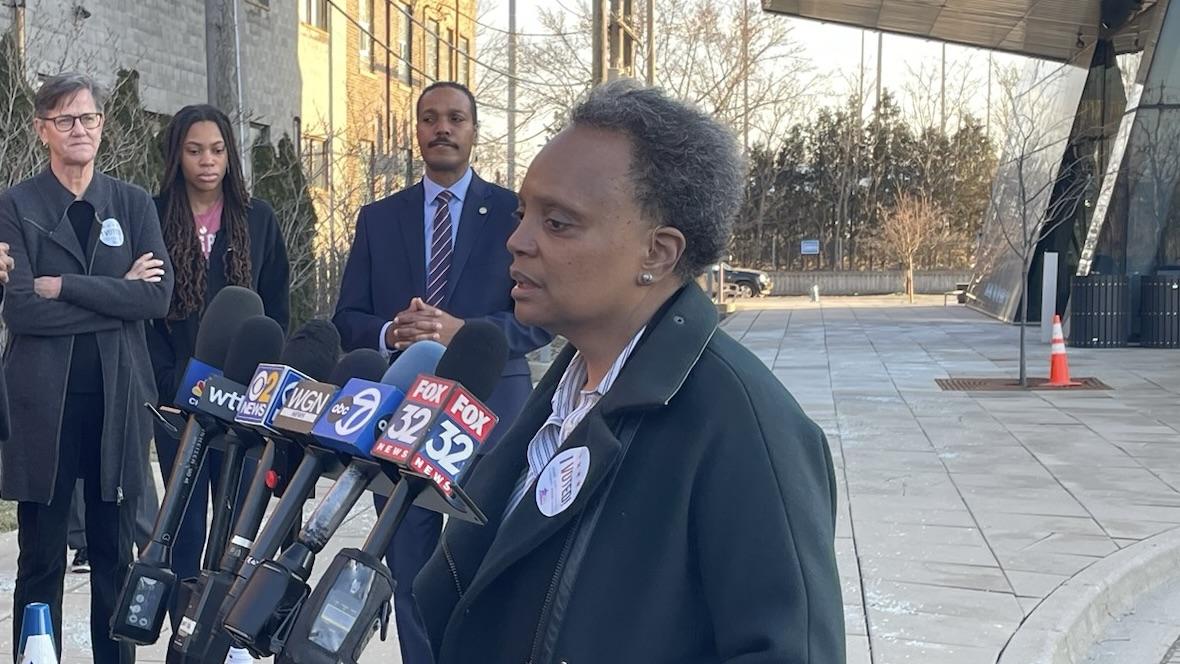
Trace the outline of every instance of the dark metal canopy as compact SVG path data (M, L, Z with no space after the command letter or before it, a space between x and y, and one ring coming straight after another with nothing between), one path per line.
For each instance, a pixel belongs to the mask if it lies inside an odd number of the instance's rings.
M1117 52L1129 52L1141 49L1138 24L1144 13L1153 8L1157 0L761 0L765 11L891 33L1066 62L1101 36L1114 37Z

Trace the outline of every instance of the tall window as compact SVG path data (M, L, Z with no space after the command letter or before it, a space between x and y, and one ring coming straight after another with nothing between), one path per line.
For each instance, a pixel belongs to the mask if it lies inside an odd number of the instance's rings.
M302 4L303 12L303 21L308 24L323 30L328 30L331 5L331 0L303 0Z
M426 60L426 66L432 81L436 81L440 79L441 70L440 65L440 44L439 35L440 25L437 20L429 20L427 23L427 30L426 41L427 45Z
M360 29L359 56L362 67L366 67L372 71L375 65L373 55L374 51L373 28L373 21L375 0L360 0L360 8L358 18Z
M401 22L398 47L399 61L399 78L408 85L412 84L412 70L411 65L413 32L412 7L407 4L401 4Z
M325 140L311 137L305 137L303 148L303 158L306 178L309 185L327 189L329 181L329 170L327 144Z
M448 28L445 34L446 40L442 48L444 55L444 64L442 65L443 77L449 80L455 80L454 75L454 66L452 61L459 59L453 56L455 45L454 33L453 29Z
M470 63L469 59L470 47L470 43L468 37L460 37L458 44L459 53L458 54L456 70L456 80L467 87L471 87L470 74Z

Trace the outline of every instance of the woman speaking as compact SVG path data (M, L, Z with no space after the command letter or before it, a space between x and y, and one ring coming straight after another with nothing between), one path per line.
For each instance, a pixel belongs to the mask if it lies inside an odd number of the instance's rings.
M0 193L0 242L6 242L15 264L6 287L3 316L12 335L3 358L11 408L10 437L0 449L0 496L17 502L19 552L13 614L14 644L20 636L23 607L32 601L49 604L56 634L60 635L69 508L77 477L84 480L86 535L91 564L91 644L95 663L116 664L134 661L134 648L109 638L109 622L130 562L135 500L144 489L151 427L144 403L157 400L146 346L144 321L164 315L171 297L172 277L154 204L146 191L95 171L95 160L103 129L103 95L91 78L66 73L45 81L35 95L33 126L49 153L49 169Z
M596 88L573 112L571 122L535 158L520 189L519 226L510 239L516 317L570 341L494 451L474 469L466 488L490 519L485 527L452 522L414 589L439 664L544 662L840 664L845 660L842 600L834 553L835 480L826 438L761 361L717 328L717 310L693 280L724 252L742 193L742 167L731 135L712 119L656 91L622 80Z

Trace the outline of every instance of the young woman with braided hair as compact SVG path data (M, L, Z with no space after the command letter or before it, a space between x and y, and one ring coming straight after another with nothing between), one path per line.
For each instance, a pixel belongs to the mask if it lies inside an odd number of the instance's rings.
M289 267L285 246L274 211L268 203L249 196L231 123L225 113L207 104L183 107L173 118L164 136L165 170L156 202L165 242L174 267L175 285L167 317L153 321L147 334L161 403L172 403L185 366L194 351L197 332L204 308L224 286L235 285L255 289L264 303L265 313L286 328L289 316ZM220 454L212 449L200 476L173 549L172 567L180 579L198 577L206 536L206 513L220 470ZM155 439L162 472L166 478L175 460L178 440L157 425ZM181 609L172 613L174 621L178 619Z

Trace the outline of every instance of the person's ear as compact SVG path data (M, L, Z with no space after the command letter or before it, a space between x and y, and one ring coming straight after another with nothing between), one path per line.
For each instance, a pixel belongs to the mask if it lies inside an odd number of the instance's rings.
M675 277L675 270L684 252L686 244L686 239L679 229L669 226L660 226L650 232L647 250L641 265L641 271L638 277L640 285L651 285Z

